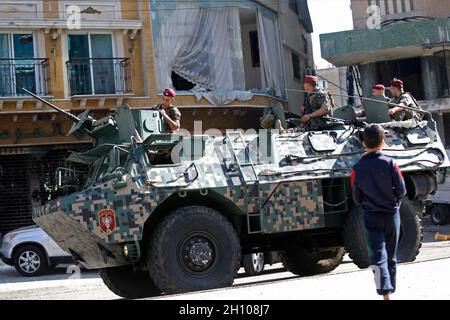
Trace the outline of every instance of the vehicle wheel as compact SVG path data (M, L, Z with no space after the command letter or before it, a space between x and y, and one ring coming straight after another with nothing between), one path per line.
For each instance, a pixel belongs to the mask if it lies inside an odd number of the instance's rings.
M421 247L423 238L422 228L420 216L423 210L423 208L418 201L412 201L405 197L400 208L400 216L401 220L400 233L397 255L397 259L399 263L404 262L410 262L414 261ZM362 269L370 267L370 260L368 246L368 240L365 231L362 212L357 206L354 206L347 219L344 229L344 239L346 247L350 257L357 266Z
M348 215L346 222L344 226L344 242L348 253L354 264L357 265L360 269L364 269L370 267L370 259L368 247L368 240L366 235L362 212L358 206L354 205L351 211Z
M281 262L286 269L292 273L302 276L307 276L331 272L333 270L340 265L345 254L345 250L344 247L336 247L325 249L313 249L301 248L290 248L286 250L278 252Z
M397 257L399 263L406 262L411 262L415 260L420 251L423 239L423 230L421 217L424 207L417 201L412 201L408 199L404 199L401 206L400 211L401 222L400 233Z
M262 252L258 252L260 253L255 253L247 254L243 256L243 266L246 273L247 274L251 276L257 275L261 274L264 270L265 264L264 253Z
M21 275L30 277L33 276L38 276L43 274L47 272L49 267L47 257L43 249L38 246L34 245L25 245L17 250L14 255L14 267Z
M133 271L132 266L121 266L123 267L104 268L100 270L100 276L107 287L114 293L119 296L130 299L136 299L160 295L161 291L155 285L147 271Z
M150 238L150 242L147 248L147 263L152 278L157 286L164 292L169 294L231 286L236 276L241 263L241 250L239 240L231 223L218 212L210 208L198 206L189 206L174 210L160 222Z
M445 225L448 221L448 210L446 206L447 205L433 205L433 206L430 211L430 216L433 223L433 224L438 225Z

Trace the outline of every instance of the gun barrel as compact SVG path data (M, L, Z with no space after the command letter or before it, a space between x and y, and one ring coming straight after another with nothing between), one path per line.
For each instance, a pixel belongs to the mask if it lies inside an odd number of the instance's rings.
M74 115L68 112L61 109L55 105L44 99L40 97L35 94L24 88L22 88L23 91L32 96L36 99L42 102L50 107L55 110L62 113L68 118L74 122L77 123L81 120L80 119Z

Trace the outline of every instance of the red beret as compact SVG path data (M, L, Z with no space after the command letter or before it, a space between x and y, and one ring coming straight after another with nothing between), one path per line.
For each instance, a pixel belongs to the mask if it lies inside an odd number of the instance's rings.
M399 88L403 88L403 81L399 79L395 78L391 81L391 86Z
M373 86L373 89L380 90L385 90L385 86L382 84L377 84Z
M174 90L170 88L166 88L164 91L163 95L166 96L171 97L175 97L176 95L176 94L175 90Z
M308 75L309 76L305 76L304 81L306 83L313 84L311 83L316 83L318 81L317 77Z

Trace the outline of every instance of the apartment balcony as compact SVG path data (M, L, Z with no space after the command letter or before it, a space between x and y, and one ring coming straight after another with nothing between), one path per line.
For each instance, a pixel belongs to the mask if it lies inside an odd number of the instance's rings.
M29 97L26 93L21 90L25 88L42 96L49 96L51 93L50 89L49 68L49 60L44 58L0 58L0 98L18 98Z
M132 85L130 59L126 58L74 58L66 62L70 91L70 96L93 96L104 95L108 96L115 95L124 95L132 93Z

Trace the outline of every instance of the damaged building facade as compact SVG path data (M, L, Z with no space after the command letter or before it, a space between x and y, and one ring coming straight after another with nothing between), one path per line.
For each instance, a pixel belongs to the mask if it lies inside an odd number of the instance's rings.
M178 90L176 102L183 114L182 127L193 131L194 121L207 119L202 128L244 128L257 126L263 107L279 101L288 109L295 112L303 101L303 94L286 89L302 90L302 79L313 64L311 37L312 27L306 0L282 1L162 1L150 0L96 1L36 0L16 1L0 0L0 234L31 223L31 207L34 202L45 202L51 193L62 192L52 189L55 182L55 170L59 167L70 167L65 159L71 150L82 150L92 145L89 137L65 136L72 123L46 106L23 93L20 88L25 88L44 97L61 108L77 115L89 108L97 120L125 103L135 108L152 106L160 102L163 89L170 86ZM84 173L87 168L72 167Z

